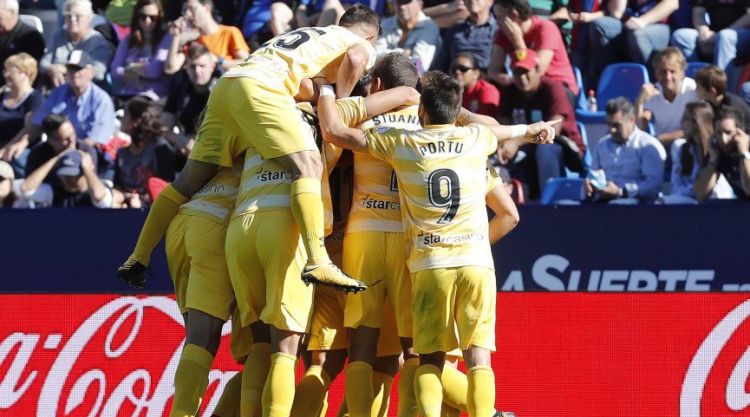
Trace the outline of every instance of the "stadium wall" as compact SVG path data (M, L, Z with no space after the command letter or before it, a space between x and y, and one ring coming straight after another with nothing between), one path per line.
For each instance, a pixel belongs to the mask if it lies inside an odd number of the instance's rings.
M750 244L746 205L686 207L521 207L520 227L494 248L498 277L497 352L492 359L496 375L498 409L513 411L520 417L571 415L583 417L655 416L706 417L750 414L750 319L750 281L744 260ZM34 211L3 211L0 222L3 238L0 281L0 416L166 416L172 393L172 378L184 339L181 318L169 293L171 288L161 248L156 252L146 294L136 294L113 278L113 272L133 243L146 214L138 211L42 210ZM211 411L219 396L214 394L239 368L222 348L210 376L211 384L202 409ZM340 379L331 390L329 415L334 415L342 398Z

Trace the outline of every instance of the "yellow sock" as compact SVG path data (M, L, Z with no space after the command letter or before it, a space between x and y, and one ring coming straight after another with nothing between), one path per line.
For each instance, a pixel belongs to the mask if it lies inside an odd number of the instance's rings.
M291 209L295 220L300 230L300 234L304 246L308 256L308 264L317 265L330 263L324 244L324 211L321 193L321 183L319 179L307 178L301 178L291 183Z
M289 417L293 403L295 394L295 373L296 357L282 352L271 354L271 365L263 392L262 398L263 410L263 417Z
M212 354L206 350L196 345L189 344L184 347L178 364L174 379L175 391L172 409L169 417L178 417L193 416L197 414L201 400L208 384L208 375L213 358Z
M411 358L405 361L400 373L400 377L398 385L398 389L399 399L397 415L399 417L415 417L417 414L417 404L414 389L414 378L416 369L419 367L419 358Z
M328 409L328 390L326 390L320 410L317 417L326 417Z
M224 387L220 398L212 414L219 417L233 417L239 414L242 377L242 373L240 371L230 379Z
M330 384L330 378L320 365L313 365L307 371L301 381L297 384L291 414L293 416L307 416L316 417L320 415L320 410L323 406Z
M251 351L246 360L242 375L242 388L240 406L240 417L261 417L262 411L262 394L269 371L270 366L271 348L270 344L266 343L256 343L251 346Z
M424 417L440 417L442 401L441 371L434 365L422 365L415 371L414 384L414 389L418 407L420 414Z
M356 361L348 363L345 373L345 393L350 417L370 417L373 400L373 370L370 364L363 361Z
M392 387L393 379L390 375L380 372L374 371L372 377L373 393L374 393L370 417L383 417L387 415L389 406L391 387Z
M467 409L469 417L481 417L488 416L493 414L495 399L495 382L493 370L487 366L476 366L469 369L467 376L468 382Z
M447 365L443 369L441 378L441 382L443 387L443 402L453 408L463 411L467 411L467 395L468 387L467 376L457 369Z
M154 249L165 234L170 223L178 212L180 206L189 200L179 192L170 184L165 187L152 204L145 222L143 226L132 254L130 258L134 259L144 265L148 265L150 261L150 257Z

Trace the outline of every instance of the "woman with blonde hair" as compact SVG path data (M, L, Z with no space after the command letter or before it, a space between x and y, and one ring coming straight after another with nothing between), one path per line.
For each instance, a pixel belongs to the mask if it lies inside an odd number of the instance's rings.
M37 61L28 53L22 52L8 57L3 64L3 75L6 81L5 90L0 97L2 101L0 108L0 147L4 146L23 128L26 117L38 109L43 101L43 95L32 87L37 75Z

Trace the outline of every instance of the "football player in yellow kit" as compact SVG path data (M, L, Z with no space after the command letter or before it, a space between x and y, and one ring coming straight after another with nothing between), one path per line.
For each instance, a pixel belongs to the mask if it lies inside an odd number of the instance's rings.
M174 183L164 189L152 206L133 252L116 273L120 278L134 285L143 285L145 270L153 250L180 206L205 185L220 166L231 166L232 160L252 146L263 159L274 161L291 173L292 183L289 196L293 219L298 226L307 261L301 276L308 283L327 285L349 291L359 291L367 288L362 283L345 275L330 260L324 246L324 211L321 198L320 181L322 166L319 152L307 133L308 128L300 116L294 100L303 79L319 75L336 84L338 97L346 97L365 70L373 65L375 60L373 45L379 30L379 15L367 7L356 4L341 17L339 24L321 28L301 28L272 39L243 62L227 71L217 83L209 98L205 117L199 130L196 142L184 170Z
M386 128L364 131L345 127L332 108L334 94L330 86L322 86L318 109L322 131L325 138L340 146L372 155L389 163L395 171L399 186L402 215L407 228L409 252L408 265L412 280L412 308L414 333L414 351L420 355L420 367L415 371L414 383L419 413L426 417L440 417L442 398L441 376L446 352L460 347L469 368L468 377L467 406L470 417L484 417L492 414L494 409L494 375L490 365L490 355L494 348L494 334L496 285L488 235L489 227L485 207L487 184L486 164L487 156L495 152L499 141L521 136L534 143L551 143L554 137L553 123L541 122L530 125L502 126L486 126L473 124L458 128L455 123L460 110L462 87L457 81L440 72L430 72L422 78L422 94L420 99L419 116L424 128L416 131Z

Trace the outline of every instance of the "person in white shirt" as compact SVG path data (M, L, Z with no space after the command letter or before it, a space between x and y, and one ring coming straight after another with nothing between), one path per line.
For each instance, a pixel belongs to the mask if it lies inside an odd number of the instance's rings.
M378 56L390 52L400 52L406 56L412 58L420 73L429 69L441 43L440 30L434 21L422 12L423 5L422 0L395 0L396 14L383 20L381 24L381 34L378 39L375 46Z
M699 100L696 90L696 84L693 79L685 77L686 60L681 51L675 47L668 47L654 59L656 85L648 83L643 85L635 103L638 125L640 129L647 130L649 122L653 122L655 135L666 147L675 139L685 137L680 124L687 103Z

